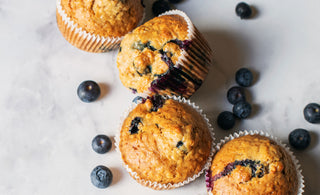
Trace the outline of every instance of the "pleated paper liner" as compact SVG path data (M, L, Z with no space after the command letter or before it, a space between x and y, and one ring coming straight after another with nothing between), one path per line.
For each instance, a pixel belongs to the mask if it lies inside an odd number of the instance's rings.
M173 96L163 96L164 99L172 99L177 101L188 105L194 109L203 117L207 124L208 129L210 132L212 140L210 154L206 162L203 167L199 172L188 178L182 182L176 183L171 183L163 184L146 180L140 178L138 174L130 169L130 168L127 164L126 165L121 157L122 163L132 178L134 179L140 184L147 187L151 188L155 190L167 190L177 188L185 185L193 181L201 175L206 169L210 168L214 150L214 141L215 139L213 129L208 119L201 109L189 100L187 100L184 98ZM116 141L115 145L117 150L120 154L121 156L121 152L119 147L120 141L121 143L120 137L120 133L122 126L123 122L130 112L135 108L137 104L133 103L124 114L120 119L118 134L117 134L115 139Z
M300 169L300 165L298 160L297 159L287 146L284 144L277 138L265 132L261 131L254 130L250 130L250 131L245 130L243 131L239 131L238 133L234 133L228 136L227 136L223 139L217 144L216 144L214 153L216 153L221 149L223 145L229 141L233 140L233 139L247 135L259 135L264 136L274 141L285 150L285 151L291 158L294 164L296 170L298 182L298 188L297 186L298 192L297 190L297 195L302 195L304 191L304 178L302 174L302 170ZM208 175L208 170L210 170L210 166L209 169L206 170L206 179L208 178L207 173ZM212 192L208 192L209 195L212 195Z
M183 83L177 83L178 84L182 84L186 87L183 93L173 90L169 88L162 90L157 90L157 93L161 95L167 95L182 96L188 98L195 93L195 92L201 85L205 79L212 64L212 59L213 53L208 43L199 31L193 24L187 15L183 11L177 10L172 10L164 13L158 16L169 15L178 15L184 18L188 25L188 34L187 39L190 43L187 48L181 50L181 54L176 64L175 63L175 68L180 69L182 73L180 76L184 79ZM149 91L145 91L144 94L152 94L155 92ZM174 85L176 83L171 83Z
M118 37L105 37L87 32L83 29L79 27L75 22L70 19L62 8L61 4L61 0L57 0L57 6L56 10L57 24L64 38L72 45L82 50L89 52L98 53L107 52L118 48L123 37L124 36ZM144 15L139 24L140 25L144 19Z

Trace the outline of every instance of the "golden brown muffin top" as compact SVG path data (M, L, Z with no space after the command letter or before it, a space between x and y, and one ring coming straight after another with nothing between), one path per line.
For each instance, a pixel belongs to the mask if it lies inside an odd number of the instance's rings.
M164 55L171 59L172 65L176 65L183 49L183 44L188 44L188 24L182 16L178 15L165 15L156 17L135 29L133 32L126 35L121 43L119 53L117 57L117 67L118 65L120 79L125 87L133 89L139 93L146 92L150 87L152 82L168 71L170 65L164 59Z
M76 23L79 27L90 33L106 37L120 37L124 35L132 30L136 27L143 16L143 6L141 0L61 0L61 4L62 8L70 19Z
M120 134L120 142L119 146L124 163L142 179L163 184L172 184L181 182L201 171L205 164L210 154L212 140L209 130L205 121L199 113L191 107L185 104L171 99L163 102L156 99L150 100L149 98L146 102L138 105L128 115L123 124Z
M206 186L212 189L213 195L224 194L261 194L266 195L270 194L283 195L291 195L297 193L297 173L293 161L284 149L268 138L260 135L247 135L232 140L223 145L222 147L214 157L211 168L211 186Z

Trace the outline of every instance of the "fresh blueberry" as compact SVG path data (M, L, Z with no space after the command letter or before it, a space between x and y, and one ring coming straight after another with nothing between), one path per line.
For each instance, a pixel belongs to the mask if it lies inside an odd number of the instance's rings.
M301 150L305 149L306 148L310 145L311 139L310 134L307 130L303 129L294 129L289 135L289 141L290 145L296 149Z
M130 134L134 134L138 133L139 129L139 124L142 123L142 119L139 117L135 117L131 122L130 128L129 130Z
M99 188L107 188L112 182L113 177L112 173L110 169L104 166L100 165L99 165L92 170L91 175L91 181L93 185Z
M234 104L240 101L244 101L246 100L245 95L245 93L244 88L236 86L235 86L231 88L230 88L227 93L227 97L228 101L232 104Z
M109 152L112 147L112 142L108 136L104 135L97 135L92 141L92 147L94 151L100 154L103 154Z
M248 87L252 85L253 79L253 75L251 71L249 69L245 68L243 68L239 69L236 73L236 76L235 77L236 81L240 86L244 87Z
M169 3L165 0L158 0L154 2L152 6L152 11L155 16L157 16L171 9Z
M245 2L241 2L238 4L237 5L235 10L237 15L238 16L242 19L246 19L250 17L252 14L252 10L250 6L246 3Z
M179 3L183 0L169 0L170 3Z
M244 119L248 117L251 113L252 108L250 104L248 102L244 101L239 101L241 102L237 102L233 107L233 111L234 115L241 119Z
M234 127L235 123L235 117L232 112L226 111L220 113L217 119L217 123L219 127L225 130L228 130Z
M311 103L307 105L304 109L304 117L308 122L313 123L320 123L320 105L316 103Z
M97 100L100 95L100 89L99 85L96 82L89 80L85 81L83 81L79 86L77 90L78 97L84 102L88 103Z

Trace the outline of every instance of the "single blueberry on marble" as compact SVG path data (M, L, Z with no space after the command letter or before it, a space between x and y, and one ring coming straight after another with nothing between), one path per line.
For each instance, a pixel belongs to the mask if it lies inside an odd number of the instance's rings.
M289 135L289 142L292 147L296 149L301 150L305 149L309 146L311 141L311 137L309 131L308 131L304 129L294 129Z
M112 147L112 142L110 138L108 136L104 135L97 135L97 137L96 135L92 141L92 147L94 151L100 154L103 154L109 152Z
M154 2L152 6L152 11L155 16L157 16L171 9L170 5L169 4L166 0L158 0Z
M102 165L100 165L96 167L92 170L90 177L91 175L91 181L93 185L101 189L106 188L112 183L113 175L110 169Z
M101 93L99 85L96 82L89 80L85 81L83 81L79 86L77 90L78 97L79 97L81 101L88 103L97 100Z
M238 16L242 19L246 19L250 18L250 17L252 14L252 10L250 6L246 3L245 2L241 2L237 4L235 11L237 15Z
M243 87L248 87L252 85L253 81L253 76L252 72L248 69L246 68L242 68L240 69L236 72L235 78L237 83L237 84Z
M225 111L220 113L217 119L217 123L220 128L224 130L228 130L234 127L235 123L235 117L233 113L228 111Z
M236 103L233 107L233 114L237 117L241 119L245 119L246 118L251 114L252 108L250 104L248 102L244 101L240 101Z
M320 105L316 103L311 103L309 104L305 107L303 113L304 111L304 116L305 120L306 120L311 123L320 123Z
M227 97L228 101L232 104L234 104L240 101L244 101L246 100L245 96L245 92L244 88L238 86L234 86L229 89L227 93Z

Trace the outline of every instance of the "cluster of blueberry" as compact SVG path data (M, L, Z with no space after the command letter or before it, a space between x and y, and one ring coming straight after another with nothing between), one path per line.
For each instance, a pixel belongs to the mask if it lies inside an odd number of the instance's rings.
M98 99L101 93L100 87L99 86L96 82L89 80L85 81L83 81L79 86L77 90L78 97L79 97L81 101L88 103L92 102ZM106 188L112 183L113 175L110 169L102 165L99 165L93 169L90 176L91 176L91 181L96 187L101 188ZM99 154L103 154L109 152L112 147L112 142L110 138L108 136L104 135L97 135L92 141L92 146L93 150Z
M236 74L235 78L236 82L239 86L235 86L230 88L227 93L227 98L230 103L234 105L233 108L233 112L228 111L224 111L220 113L217 119L217 123L219 127L225 130L227 130L233 128L235 124L236 118L243 119L247 118L251 113L252 108L250 104L246 100L245 92L245 88L243 87L248 87L252 85L253 79L253 75L251 71L249 69L245 68L240 68L236 73Z

